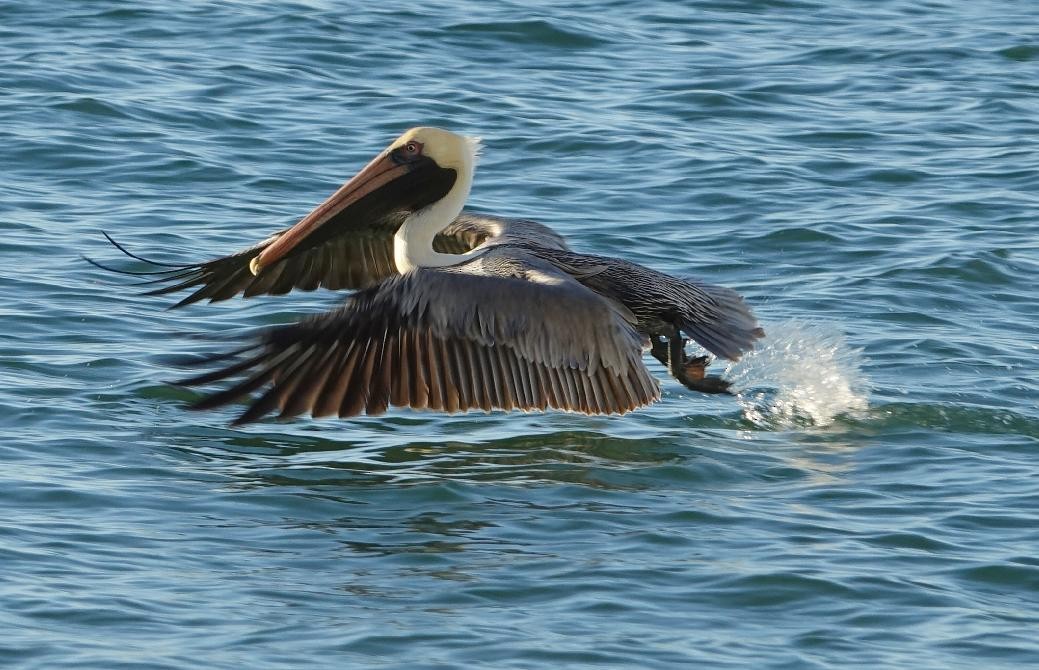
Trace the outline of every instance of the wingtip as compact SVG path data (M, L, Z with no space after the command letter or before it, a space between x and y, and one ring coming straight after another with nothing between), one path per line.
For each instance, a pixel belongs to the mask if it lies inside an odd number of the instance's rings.
M102 235L106 238L106 240L122 253L129 257L154 266L161 267L165 267L177 269L182 269L191 266L186 266L178 264L174 264L159 262L140 256L128 250L105 231L101 230Z
M94 260L83 254L80 254L79 256L81 260L85 261L90 264L101 269L109 270L110 269L105 267L98 262Z

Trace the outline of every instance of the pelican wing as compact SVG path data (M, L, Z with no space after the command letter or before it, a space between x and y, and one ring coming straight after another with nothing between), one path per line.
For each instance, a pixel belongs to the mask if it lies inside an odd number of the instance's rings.
M245 297L285 294L295 289L309 291L322 287L333 290L363 288L397 272L393 256L392 236L396 228L388 227L382 230L370 229L342 234L301 250L265 268L258 277L250 271L250 262L287 231L281 231L257 245L230 255L198 264L184 266L167 271L154 282L166 284L146 292L146 295L163 295L189 289L194 290L173 307L178 307L205 300L214 302L228 299L240 294Z
M257 277L251 273L250 262L289 230L282 230L256 245L230 255L202 263L170 266L136 256L108 237L112 244L129 256L163 269L156 272L127 274L149 274L155 276L146 283L161 284L144 295L164 295L188 289L193 291L172 307L178 307L205 300L216 302L237 296L280 295L296 289L308 291L321 287L333 290L365 288L397 273L393 251L393 236L404 218L400 214L380 218L362 228L340 226L337 235L305 247L268 267ZM434 239L434 248L443 253L462 254L492 239L496 241L518 241L561 249L567 249L565 240L545 226L529 221L463 213ZM92 261L95 265L110 270L114 269Z
M206 410L261 391L235 423L246 423L277 411L281 419L308 412L314 416L380 414L390 405L452 412L472 409L537 410L553 408L591 414L624 413L658 399L659 387L641 361L643 340L622 310L543 261L512 251L491 251L465 265L439 269L419 269L354 294L342 308L289 325L268 329L247 347L209 360L223 364L219 369L182 381L188 387L232 379L229 386L201 400L195 407Z

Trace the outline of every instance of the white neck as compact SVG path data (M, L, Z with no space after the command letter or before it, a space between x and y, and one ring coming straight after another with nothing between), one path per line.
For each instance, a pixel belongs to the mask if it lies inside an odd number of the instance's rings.
M455 168L457 173L455 184L444 198L408 216L394 236L394 258L397 269L402 274L419 267L442 267L456 264L477 253L475 249L462 255L440 253L433 249L433 240L437 234L449 225L461 212L468 197L473 178L475 163L475 151L471 151L462 164Z

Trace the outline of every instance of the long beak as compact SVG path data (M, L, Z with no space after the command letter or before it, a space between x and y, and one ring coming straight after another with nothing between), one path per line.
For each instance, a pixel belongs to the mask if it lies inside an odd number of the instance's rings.
M377 156L352 178L252 260L249 267L253 275L258 275L261 271L284 257L319 227L351 205L408 172L408 167L394 162L388 148Z

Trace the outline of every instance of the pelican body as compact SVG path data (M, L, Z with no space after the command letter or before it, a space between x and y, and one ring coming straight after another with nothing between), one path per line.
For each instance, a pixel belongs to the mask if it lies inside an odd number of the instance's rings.
M736 361L764 334L743 299L730 289L676 278L627 261L573 252L560 235L533 221L463 213L477 161L478 140L423 126L407 131L295 225L242 252L196 265L177 266L157 272L155 295L193 288L177 305L324 287L355 290L339 309L261 331L242 347L206 360L217 368L179 382L187 386L225 383L193 406L204 410L251 397L236 423L248 423L276 411L279 417L378 414L393 406L446 411L558 409L589 414L622 414L658 400L661 388L642 360L647 347L678 381L697 392L726 392L727 382L705 374L708 357L689 357L684 350L688 337L718 357Z

